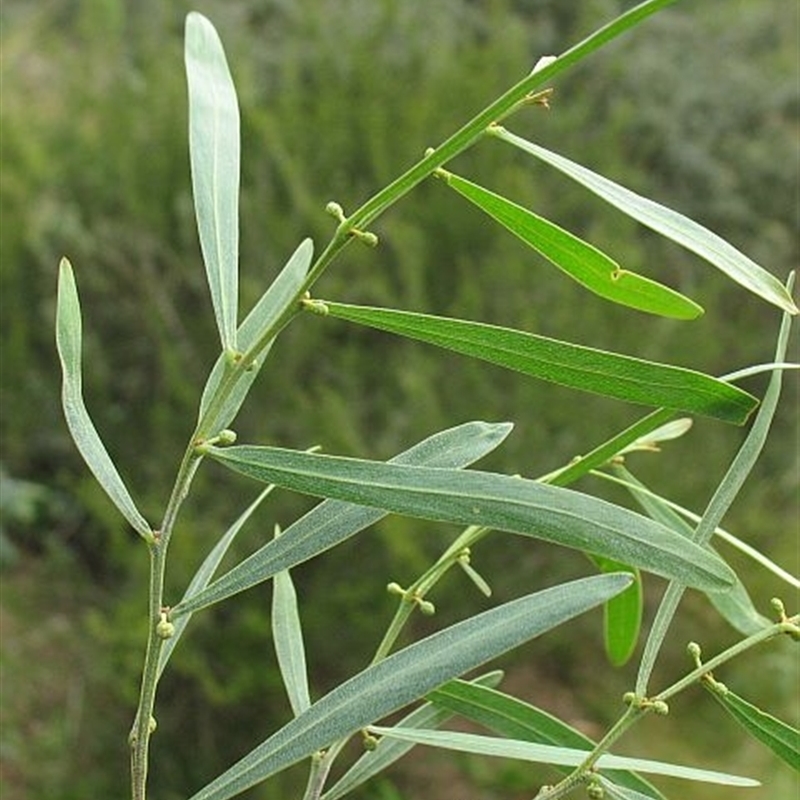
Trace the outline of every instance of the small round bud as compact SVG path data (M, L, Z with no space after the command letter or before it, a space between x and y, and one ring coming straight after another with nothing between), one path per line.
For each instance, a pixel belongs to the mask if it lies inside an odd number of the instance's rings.
M365 750L370 752L375 750L379 743L379 739L367 731L363 731L362 744Z
M656 700L652 702L652 708L654 712L658 715L666 716L669 712L669 706L665 701L661 700Z
M232 366L236 365L241 359L243 354L239 351L234 350L230 348L226 348L224 352L226 362Z
M631 706L637 703L637 697L634 691L629 691L624 693L623 697L623 701L626 705Z
M435 614L435 606L432 602L422 599L418 600L418 605L420 610L424 615L431 616Z
M301 300L301 305L302 309L320 316L325 316L329 313L329 309L324 301L319 300L308 297Z
M345 217L343 208L340 204L334 201L331 201L326 204L325 211L330 215L340 221L343 221Z
M219 444L225 445L229 445L235 443L237 435L233 430L225 429L219 432L217 439Z
M160 617L159 621L156 626L156 633L160 638L165 640L171 638L175 632L175 625L168 620L166 612L162 611Z
M785 606L783 602L780 598L774 597L770 599L770 604L776 613L779 617L780 621L784 621L786 619L786 615Z
M362 231L354 229L351 232L354 237L364 244L370 247L376 247L379 242L377 235L370 231Z
M404 589L396 582L390 582L386 588L388 593L399 596L404 596L406 593Z
M151 716L148 723L148 729L151 734L155 732L157 728L157 723L156 719L152 716Z
M166 620L160 620L156 627L156 633L160 638L165 640L171 638L175 632L174 624Z
M603 800L605 793L603 787L598 783L593 782L587 786L587 796L592 800Z

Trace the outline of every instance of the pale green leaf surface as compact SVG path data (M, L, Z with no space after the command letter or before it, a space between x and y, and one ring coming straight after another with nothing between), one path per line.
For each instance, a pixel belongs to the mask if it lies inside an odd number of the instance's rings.
M90 417L85 405L82 392L82 325L80 304L71 263L65 258L60 261L58 287L56 325L56 343L62 369L62 404L68 428L77 447L89 468L110 499L133 528L148 541L152 536L151 527L138 510L104 445Z
M584 287L604 299L652 314L684 320L695 319L703 313L703 309L693 301L678 292L655 281L630 271L622 269L618 263L597 248L555 224L517 204L461 177L443 170L439 173L446 183Z
M588 495L526 479L485 472L404 465L308 453L272 447L240 446L221 448L205 446L203 452L237 472L299 492L341 500L419 518L468 525L478 525L534 537L624 562L666 577L677 578L699 587L722 589L734 580L729 567L717 556L643 516Z
M244 354L259 346L258 360L240 378L213 419L205 421L204 427L213 435L229 425L240 409L271 347L271 341L262 343L263 335L272 329L294 300L303 284L313 257L313 243L309 238L301 242L278 275L241 324L237 333L238 345ZM209 376L201 398L199 416L201 421L208 410L210 401L224 377L228 360L227 355L223 351L218 358Z
M409 752L414 747L413 743L392 739L383 739L374 750L366 751L330 789L323 794L322 800L337 800L387 768ZM432 703L426 702L397 722L395 727L405 727L421 729L439 727L454 716L451 711L438 707ZM468 682L468 685L496 686L503 677L502 671L494 671Z
M296 591L289 570L282 570L273 577L273 598L271 615L273 644L275 649L280 671L293 712L297 716L310 707L311 703L308 682L306 659Z
M514 600L455 624L393 654L341 684L275 733L229 769L193 796L190 800L227 800L284 768L392 713L448 681L600 604L629 584L628 575L604 575L573 581Z
M176 616L213 604L268 579L278 572L308 560L352 536L383 518L387 512L334 500L325 500L288 527L277 540L269 542L216 581L205 590L175 607L172 613ZM509 423L470 422L434 434L391 459L389 463L426 465L434 467L465 467L486 455L502 443L513 427Z
M456 713L508 738L559 746L585 751L589 751L597 744L577 730L545 711L491 687L479 686L455 679L427 695L434 704ZM620 784L637 789L646 794L650 800L662 800L663 796L655 787L637 775L626 771L609 771L609 775ZM613 602L613 597L606 604ZM563 768L565 774L569 769Z
M187 587L184 594L182 602L203 590L208 584L234 539L244 525L263 501L274 489L274 484L266 487L251 504L226 531L206 557ZM174 620L174 631L173 636L164 641L159 657L158 675L161 675L175 648L180 640L191 617L191 612Z
M390 309L360 306L324 301L329 315L435 345L534 377L573 388L635 403L692 412L741 425L757 405L757 400L741 389L699 372L569 343L530 333L482 323Z
M185 60L189 99L189 138L191 169L195 208L199 236L216 319L224 351L235 352L237 348L236 338L238 295L238 203L240 168L240 129L238 102L222 44L212 24L198 12L187 14L185 36Z
M490 131L500 139L521 149L553 166L635 220L688 249L707 261L743 287L790 314L798 314L798 309L790 294L777 278L716 234L689 218L652 200L645 198L610 180L566 158L521 138L497 126Z
M578 767L587 757L590 752L557 746L450 731L398 729L373 726L369 730L377 735L388 736L431 746L469 753L565 766ZM760 785L758 781L749 778L713 771L645 759L604 754L597 761L597 769L623 769L728 786L753 787Z
M743 635L748 636L762 630L772 622L758 611L744 584L738 580L728 591L716 593L708 593L707 597L717 611L732 627Z
M767 747L794 770L800 773L800 731L777 718L763 711L726 688L717 684L714 688L703 681L703 684L730 715L756 739Z

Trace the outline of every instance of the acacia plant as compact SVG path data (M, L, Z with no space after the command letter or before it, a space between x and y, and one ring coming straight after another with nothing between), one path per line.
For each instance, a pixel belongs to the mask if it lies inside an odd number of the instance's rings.
M791 319L797 312L790 288L715 234L680 214L515 134L501 123L524 109L548 105L553 78L671 2L647 0L556 57L542 58L528 74L349 215L334 201L326 205L336 223L329 241L319 250L305 238L243 320L238 309L238 201L240 157L238 102L222 46L213 25L197 12L187 15L185 35L191 173L199 237L221 346L199 401L199 411L160 524L154 525L140 514L89 417L81 390L81 315L73 268L65 258L60 265L56 324L66 422L85 461L149 553L148 632L138 707L130 734L132 799L144 800L155 724L154 709L159 679L193 614L268 580L273 582L272 630L277 660L295 716L276 730L265 730L251 752L190 797L194 800L226 800L304 759L310 767L304 800L332 800L344 796L419 744L551 764L561 777L538 793L539 800L554 800L584 786L591 796L636 800L664 797L641 773L660 774L736 787L757 785L751 778L612 754L619 738L648 713L666 714L671 697L697 683L711 691L728 714L796 770L800 764L798 730L751 705L714 678L711 671L781 633L800 639L800 626L777 599L770 620L755 609L740 578L710 545L723 516L747 477L766 439L779 397ZM595 247L549 221L446 168L456 155L487 142L507 144L556 169L619 210L692 252L783 313L774 354L762 363L722 377L548 338L530 332L397 309L359 306L310 296L313 285L347 247L379 244L369 225L423 181L433 179L474 205L595 295L645 313L689 321L703 312L697 303L673 289L620 265ZM504 442L513 425L473 421L434 433L385 462L274 447L236 444L231 425L282 331L290 324L325 325L331 317L386 331L517 371L523 379L534 378L651 407L639 421L557 470L536 478L466 469ZM304 645L291 569L357 534L389 513L462 525L464 530L408 588L389 583L398 607L368 665L322 697L312 698L306 673ZM642 572L658 576L668 584L646 639L637 675L619 718L599 741L592 741L559 719L502 691L498 672L462 679L477 667L593 607L604 606L606 648L612 663L624 663L636 646L642 614ZM414 611L432 612L428 592L453 567L461 567L483 591L489 589L470 561L471 550L490 532L505 532L552 542L582 553L588 577L539 590L476 614L397 650L398 635ZM695 517L638 481L623 461L627 453L652 450L688 430L687 413L751 427L703 513ZM219 539L180 598L164 596L169 547L197 470L209 459L265 485L263 491ZM668 687L652 688L650 677L685 589L702 591L743 637L737 644L703 662L698 644L691 644L686 675ZM214 574L236 534L276 487L322 498L319 504L220 577ZM641 508L641 514L567 487L590 471L624 485ZM331 767L352 736L362 739L365 752L333 783ZM736 380L759 371L770 371L768 389L760 400L737 387ZM477 722L493 735L466 734L442 728L456 714ZM753 555L796 588L798 582L758 552ZM381 723L388 715L420 701L396 724Z

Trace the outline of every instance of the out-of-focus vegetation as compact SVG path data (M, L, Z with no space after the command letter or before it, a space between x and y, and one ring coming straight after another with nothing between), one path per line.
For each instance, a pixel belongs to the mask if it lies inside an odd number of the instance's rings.
M469 2L222 0L168 3L151 0L6 0L2 7L2 142L0 255L2 528L3 724L0 777L5 800L125 796L127 781L126 737L140 670L147 561L140 539L127 530L79 459L61 418L53 326L56 265L65 253L75 265L85 308L86 396L96 422L144 513L163 507L216 346L191 204L182 59L183 18L192 6L211 17L224 39L242 107L242 306L251 305L303 235L323 241L333 225L322 209L331 198L352 209L544 56L558 52L625 7L626 2ZM557 83L552 111L530 110L509 126L699 220L783 278L797 263L798 11L781 0L730 0L724 5L686 1L655 18ZM568 338L580 304L584 342L656 359L682 351L684 364L718 374L770 358L778 315L692 257L635 226L552 172L489 140L458 161L458 171L504 192L702 302L708 313L695 324L633 317L582 292L433 181L381 220L378 251L353 248L320 285L325 297L469 317ZM491 466L535 476L554 468L635 418L631 408L537 383L363 329L299 324L286 332L237 426L242 439L384 458L439 428L472 418L515 420L517 429ZM273 718L288 713L270 651L266 588L261 588L223 609L198 615L161 690L153 797L179 798L251 747ZM315 686L318 692L364 663L392 606L382 590L388 580L411 578L442 542L442 532L391 517L370 533L297 571ZM798 473L797 381L789 378L786 401L754 480L727 523L797 573ZM739 431L698 421L699 432L638 466L665 495L700 510L739 441ZM570 702L576 719L608 719L596 697L618 697L632 678L625 672L606 693L592 690L596 669L553 636L532 647L516 674L535 702ZM202 470L173 546L175 600L204 552L234 516L248 487L211 467ZM475 562L503 596L582 566L562 551L505 538L485 544ZM466 759L459 766L485 797L525 797L534 785L529 776ZM683 666L682 643L694 634L709 652L732 636L698 598L690 598L673 664ZM708 699L709 728L653 723L652 736L668 730L679 757L686 738L712 755L741 744L733 732L720 733ZM798 675L789 651L777 648L746 663L766 676L759 700L768 705ZM295 497L275 495L239 546L240 556L305 506ZM414 797L415 779L444 800L447 789L413 770L363 796ZM483 601L453 580L438 599L441 621ZM737 559L762 606L775 589L771 578ZM761 799L792 791L791 777L779 771ZM587 653L600 653L596 619L584 623ZM742 754L765 773L760 754ZM735 663L725 679L735 687Z

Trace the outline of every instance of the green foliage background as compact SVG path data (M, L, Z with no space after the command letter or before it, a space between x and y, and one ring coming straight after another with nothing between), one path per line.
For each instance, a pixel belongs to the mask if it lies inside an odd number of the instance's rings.
M622 2L336 0L242 0L163 3L158 0L6 0L2 7L2 138L0 272L2 523L3 726L0 775L6 800L125 795L126 735L135 700L142 645L146 555L84 468L62 421L52 324L57 260L66 253L75 265L84 308L87 401L98 427L145 514L155 518L163 507L217 345L191 207L182 49L183 16L192 7L212 18L226 46L242 109L242 307L249 308L303 235L322 245L333 226L323 207L331 198L352 209L530 68L540 55L558 52L631 4ZM530 110L508 126L705 223L782 278L798 263L798 11L782 0L729 0L725 5L687 0L650 21L559 81L552 111ZM433 180L379 221L380 249L350 248L317 289L320 296L480 319L720 373L769 359L778 319L773 310L523 156L489 140L456 162L453 168L567 226L615 256L697 298L708 312L695 324L651 319L597 302ZM240 439L382 458L441 428L472 418L512 419L518 428L490 465L535 476L556 467L636 418L630 407L519 379L514 375L362 329L304 317L284 334L237 424ZM179 798L248 749L287 709L271 654L267 624L268 587L197 617L162 689L153 779L153 796ZM316 690L322 691L363 664L391 611L385 582L409 581L443 542L446 531L391 517L363 536L297 571ZM772 440L728 527L798 572L798 474L797 380L791 377ZM632 677L623 671L598 690L599 625L591 618L530 647L509 674L533 702L566 703L574 718L602 723ZM700 511L740 440L741 432L700 420L693 435L635 466L666 495ZM209 466L201 472L172 549L175 600L208 547L257 490ZM583 569L581 561L561 551L497 536L474 559L501 598ZM364 797L412 797L416 779L444 800L448 785L467 797L466 779L482 797L526 797L536 785L532 771L459 759L439 768L441 790L416 767ZM743 743L696 697L701 714L682 708L652 732L651 753L708 762ZM788 695L798 672L789 651L777 646L722 676L733 687L763 673L755 699L765 704ZM240 557L306 506L294 496L274 497L239 544ZM733 639L698 598L691 598L677 644L695 634L709 650ZM483 603L466 581L452 581L437 598L437 626ZM774 781L764 799L797 786L759 753L746 752L747 766ZM760 604L777 590L770 578L746 565ZM291 776L254 797L292 796ZM664 673L686 666L679 651Z

